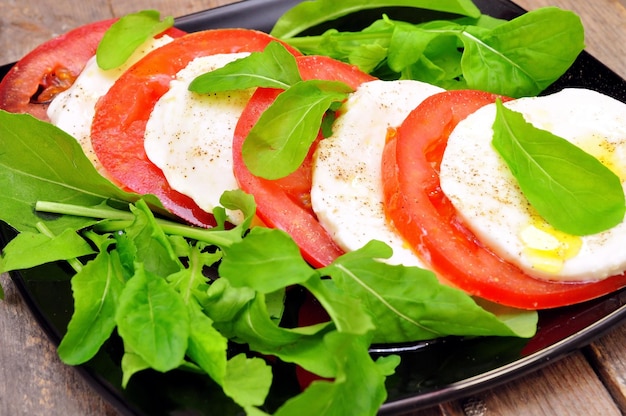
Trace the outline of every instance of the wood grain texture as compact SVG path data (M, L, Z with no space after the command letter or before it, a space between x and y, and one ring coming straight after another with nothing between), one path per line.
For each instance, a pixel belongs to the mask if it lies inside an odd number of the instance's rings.
M58 357L55 348L29 311L26 304L6 274L2 274L0 281L5 291L5 298L0 304L0 415L24 416L29 415L92 415L113 416L119 413L96 393L75 368L63 364Z
M461 400L409 413L414 416L557 415L611 415L626 414L626 337L626 324L616 328L590 346L515 381ZM38 325L7 276L3 275L0 280L6 291L6 299L0 303L0 415L96 415L112 416L119 413L101 398L82 378L76 369L61 364L54 348ZM148 8L160 10L164 15L178 16L234 2L230 0L136 0L132 2L121 0L110 0L98 2L76 2L68 0L3 0L0 4L0 64L14 61L42 42L81 24ZM576 0L516 0L518 4L527 9L553 5L573 10L581 16L587 32L586 42L588 51L620 75L626 78L626 0L598 0L591 2Z

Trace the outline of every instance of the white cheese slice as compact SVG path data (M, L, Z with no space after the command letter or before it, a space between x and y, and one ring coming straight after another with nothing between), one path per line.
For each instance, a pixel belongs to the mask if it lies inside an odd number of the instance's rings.
M437 87L417 81L381 81L377 80L362 84L349 98L341 110L342 114L335 122L332 136L321 141L315 156L311 197L313 209L321 223L340 247L347 251L357 250L371 240L379 240L392 247L394 253L389 263L423 267L423 263L417 258L413 251L387 222L384 210L381 173L382 155L388 130L399 126L407 115L428 96L443 91Z
M440 178L442 190L451 201L465 223L483 243L504 259L517 265L530 275L548 280L563 281L592 281L623 273L626 268L626 223L622 223L609 230L597 234L581 237L568 235L555 230L536 214L523 195L512 175L491 144L493 134L492 127L495 117L495 105L488 105L462 121L450 136L441 166ZM524 98L506 103L507 107L523 114L526 120L541 129L547 130L571 142L596 157L618 175L624 184L626 177L626 104L596 92L583 89L566 89L558 93L543 97Z
M53 99L48 108L47 113L51 123L74 137L80 144L84 152L98 170L106 177L106 173L98 160L92 147L90 135L92 122L95 114L95 106L99 98L105 95L118 78L131 66L148 53L172 41L170 36L165 35L155 39L151 38L138 48L124 64L119 67L109 70L103 70L98 67L95 56L90 59L71 87L60 93Z
M172 188L192 198L200 208L210 213L219 204L219 199L224 191L237 189L238 185L233 172L232 159L232 145L234 129L241 114L253 90L224 92L208 94L197 94L188 90L188 86L197 76L221 67L234 60L247 56L248 52L234 54L219 54L196 58L177 74L170 84L170 89L159 100L153 110L146 126L144 147L149 160L160 168ZM240 212L228 212L230 222L238 223L242 220Z

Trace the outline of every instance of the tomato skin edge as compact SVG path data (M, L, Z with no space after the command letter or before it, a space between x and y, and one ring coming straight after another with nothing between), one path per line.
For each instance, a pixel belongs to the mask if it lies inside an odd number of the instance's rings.
M579 303L599 297L626 285L626 274L618 275L598 282L576 283L570 282L564 283L539 280L524 273L517 267L501 259L481 244L475 236L459 220L450 202L440 190L438 168L448 136L457 123L471 113L472 107L479 108L494 101L497 97L486 93L462 91L448 91L429 98L411 113L386 145L383 157L383 182L385 209L388 219L420 256L428 261L442 281L473 295L501 304L522 309L548 309Z

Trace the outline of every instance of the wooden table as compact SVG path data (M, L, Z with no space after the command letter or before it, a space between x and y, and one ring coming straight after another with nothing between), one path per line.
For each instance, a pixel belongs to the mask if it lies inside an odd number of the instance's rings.
M471 416L496 415L620 415L626 411L626 324L622 324L587 347L518 380L467 398L420 411L414 415L466 415ZM3 274L1 281L6 293L6 299L0 303L0 415L116 415L117 411L102 399L81 377L75 369L64 365L58 359L54 348L32 317L24 302L7 276ZM158 9L165 15L177 16L234 2L230 0L153 0L78 2L67 0L22 0L0 2L0 64L12 62L46 39L85 23L148 8ZM597 0L590 2L571 0L518 0L518 4L527 9L553 5L577 11L586 26L588 51L622 76L626 78L626 0Z

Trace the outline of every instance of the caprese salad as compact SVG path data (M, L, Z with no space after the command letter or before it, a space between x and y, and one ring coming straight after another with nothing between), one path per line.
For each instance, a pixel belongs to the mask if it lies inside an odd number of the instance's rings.
M249 285L267 295L292 284L301 284L319 298L337 331L362 335L387 324L376 312L368 312L360 331L349 331L325 279L309 280L312 272L340 281L356 274L348 267L374 242L381 242L392 251L373 251L376 261L356 268L366 275L383 266L397 290L410 292L400 309L380 289L372 289L358 276L353 278L403 323L371 342L401 342L447 335L533 335L506 321L469 328L460 321L476 297L489 313L489 303L520 309L519 316L537 316L525 311L557 307L590 300L626 286L626 251L620 249L624 235L626 143L626 104L597 92L572 88L547 96L534 96L563 73L582 49L582 33L573 14L551 8L534 15L537 33L529 33L529 22L502 23L477 14L463 3L461 20L411 25L384 17L359 34L346 33L342 39L368 34L377 41L357 46L342 62L336 52L325 56L305 50L313 40L276 36L245 29L219 29L187 34L166 26L153 12L87 25L39 47L15 65L0 83L0 109L8 113L27 113L72 135L96 170L123 190L140 195L155 195L166 211L197 229L252 228L243 241L259 241L255 258L240 262L250 270L281 255L260 237L265 226L287 233L309 266L292 269L276 269L292 277L262 287L229 274L241 253L234 242L215 243L223 253L221 269L232 281L212 285L189 310L192 316L228 302L217 295ZM470 295L456 300L459 310L438 327L424 322L409 299L418 293L416 270L437 278L424 284L423 291L456 291ZM238 332L234 313L222 321L212 315L213 325L268 354L275 354L325 378L342 377L336 364L311 364L311 357L297 358ZM570 47L552 68L531 49L521 52L506 43L512 36L547 36L540 23L547 22L553 37L568 39ZM142 45L134 45L123 62L103 70L103 36L117 48L128 43L121 26L142 26ZM224 195L239 189L254 198L254 219L240 203L224 203ZM147 356L130 351L141 359L125 369L130 374L148 366L165 372ZM192 255L172 242L172 258L206 255L204 248ZM233 392L235 401L247 409L260 403ZM117 312L108 325L118 325L123 336L129 326ZM185 340L184 353L203 366L200 346L190 353ZM121 265L146 279L137 259ZM225 386L224 371L210 367L209 374ZM377 363L378 376L389 374L391 364ZM289 333L290 342L314 333ZM230 291L242 297L239 307L254 297ZM109 245L88 234L92 245ZM256 305L245 313L262 312L265 306ZM12 140L13 133L3 131L2 141ZM120 246L127 241L120 236L111 238ZM173 271L166 280L184 279ZM318 323L315 332L331 330ZM326 344L337 347L338 335ZM324 38L342 35L331 31ZM484 49L498 58L485 57Z

